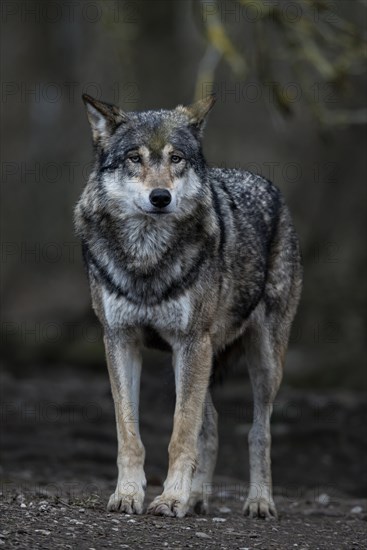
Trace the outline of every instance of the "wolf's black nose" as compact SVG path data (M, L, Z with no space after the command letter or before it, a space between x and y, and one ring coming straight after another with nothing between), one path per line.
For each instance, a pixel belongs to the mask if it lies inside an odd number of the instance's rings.
M170 204L171 200L171 195L170 193L167 189L157 188L150 193L149 198L149 199L153 206L160 208L166 207L166 206Z

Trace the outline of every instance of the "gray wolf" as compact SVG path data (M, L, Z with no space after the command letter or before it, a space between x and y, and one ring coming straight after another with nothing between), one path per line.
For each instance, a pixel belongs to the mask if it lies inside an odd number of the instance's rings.
M211 485L217 452L217 415L211 399L209 385L213 364L223 365L226 357L239 353L246 359L254 396L254 417L249 436L250 484L243 512L251 517L276 517L272 491L270 448L270 423L273 401L279 387L290 330L300 296L302 275L298 240L285 203L278 189L263 177L244 171L208 167L202 153L202 135L207 116L215 101L210 97L188 106L179 106L175 109L143 112L125 112L117 107L83 95L92 132L95 156L94 168L75 210L76 231L81 240L89 278L93 307L104 329L104 341L117 423L118 451L118 477L116 489L108 502L108 510L141 514L143 510L146 481L144 470L145 451L139 433L138 405L142 345L165 347L172 351L176 393L173 431L169 446L169 468L163 491L148 507L148 512L157 515L183 517L191 507L204 513L208 508L207 488Z

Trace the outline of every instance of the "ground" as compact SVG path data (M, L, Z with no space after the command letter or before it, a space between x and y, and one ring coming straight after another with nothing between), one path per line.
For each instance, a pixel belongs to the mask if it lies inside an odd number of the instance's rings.
M367 549L366 462L366 401L364 395L354 392L297 390L285 382L275 403L272 428L274 493L279 515L279 521L250 520L241 515L248 480L247 436L251 420L251 392L245 373L236 371L214 389L214 398L220 417L220 451L212 492L210 513L206 516L191 515L181 520L148 516L130 516L107 512L106 503L116 481L116 440L112 401L106 372L102 369L98 372L58 366L31 368L27 375L4 367L2 378L2 446L0 547L32 549L66 548L71 549L134 548L303 549ZM141 431L146 450L147 504L159 493L167 465L167 452L174 402L173 379L167 356L150 354L149 366L143 372L141 407Z

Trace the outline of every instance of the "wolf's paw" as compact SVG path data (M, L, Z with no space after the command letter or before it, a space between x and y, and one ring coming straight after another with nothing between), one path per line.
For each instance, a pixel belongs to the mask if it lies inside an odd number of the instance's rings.
M272 499L260 498L248 498L244 506L243 512L251 518L256 518L258 517L266 519L277 519L277 512L274 503Z
M148 508L148 513L155 515L167 516L181 518L185 516L187 512L189 507L189 503L184 499L178 495L172 495L161 493L163 494L155 498Z
M142 514L143 510L144 496L144 490L135 483L126 483L117 487L115 491L110 497L107 507L107 510L117 512L129 514Z

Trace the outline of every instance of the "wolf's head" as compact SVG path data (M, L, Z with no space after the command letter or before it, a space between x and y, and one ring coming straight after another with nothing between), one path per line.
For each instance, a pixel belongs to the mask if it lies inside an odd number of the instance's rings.
M215 101L213 95L188 107L180 106L172 110L167 110L140 112L125 112L117 107L83 95L92 132L97 158L97 173L106 197L121 214L156 217L174 216L180 218L192 212L195 202L203 197L206 166L202 153L201 138L206 118Z

